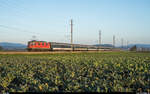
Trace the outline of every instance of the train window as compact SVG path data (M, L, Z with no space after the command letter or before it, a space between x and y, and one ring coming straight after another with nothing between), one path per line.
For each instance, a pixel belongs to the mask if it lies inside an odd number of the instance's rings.
M38 45L41 45L41 42L38 42Z
M42 42L42 46L44 46L44 42Z
M49 45L49 43L46 44Z

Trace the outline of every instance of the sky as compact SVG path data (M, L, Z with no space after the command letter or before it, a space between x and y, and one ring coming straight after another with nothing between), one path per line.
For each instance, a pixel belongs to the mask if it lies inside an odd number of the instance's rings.
M143 44L150 44L150 0L0 0L0 42L6 42L21 43L25 44L35 36L37 40L47 41L52 42L63 42L70 43L70 20L73 19L73 43L82 44L98 44L99 34L99 30L101 30L101 36L102 44L113 44L113 34L116 40L116 45L121 45L121 39L123 39L123 44L126 45L128 40L128 44L136 44L134 43Z

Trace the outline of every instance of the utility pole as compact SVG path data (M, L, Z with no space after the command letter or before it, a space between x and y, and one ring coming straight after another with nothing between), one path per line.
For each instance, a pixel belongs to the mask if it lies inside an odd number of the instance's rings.
M122 49L123 47L123 39L122 37L121 41Z
M129 42L128 40L127 43L127 47L128 49Z
M115 34L113 37L113 46L115 49Z
M73 20L71 18L71 47L73 51Z
M99 45L101 45L101 30L99 30Z

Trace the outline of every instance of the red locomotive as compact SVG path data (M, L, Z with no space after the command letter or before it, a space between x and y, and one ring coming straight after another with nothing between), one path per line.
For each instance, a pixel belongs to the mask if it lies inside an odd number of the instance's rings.
M28 51L50 51L51 50L51 46L50 42L42 41L38 41L32 40L34 41L29 41L28 44Z

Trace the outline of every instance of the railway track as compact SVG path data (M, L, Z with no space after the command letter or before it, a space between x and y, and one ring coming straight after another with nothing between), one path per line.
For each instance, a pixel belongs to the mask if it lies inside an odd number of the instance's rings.
M5 51L7 52L0 52L0 55L11 54L9 55L14 54L51 54L64 53L81 53L85 52L89 53L102 52L115 52L113 51L54 51L40 52L34 52L20 51L9 51L11 52ZM116 50L116 52L117 52L117 51Z

